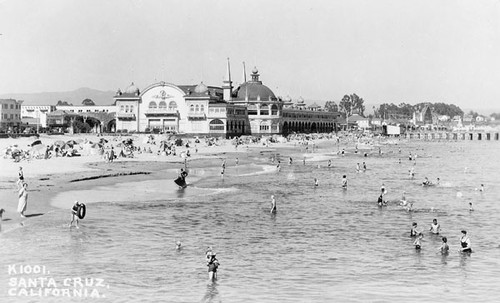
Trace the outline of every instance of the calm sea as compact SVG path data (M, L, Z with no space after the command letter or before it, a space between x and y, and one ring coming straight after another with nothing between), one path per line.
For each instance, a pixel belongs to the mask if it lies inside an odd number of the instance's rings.
M402 141L397 145L381 145L381 156L376 146L366 158L343 145L323 144L315 154L326 153L333 167L327 168L327 160L302 162L303 150L276 155L282 160L282 172L257 173L271 166L271 150L250 156L254 164L235 166L234 158L228 157L225 179L221 179L218 170L191 169L197 180L191 187L167 196L159 195L147 201L103 202L88 205L88 213L79 230L64 227L68 222L68 209L60 209L30 220L30 224L0 236L0 302L69 302L73 301L96 302L496 302L500 299L500 199L500 145L499 141L411 142ZM387 198L392 201L400 200L403 190L414 205L414 212L408 212L394 203L379 209L376 202L382 183L388 189ZM218 282L209 283L204 256L207 246L212 246L220 262ZM39 297L26 297L25 293L38 290L40 285L24 285L29 279L54 278L50 295ZM442 226L442 235L447 236L451 251L447 257L437 254L442 239L427 232L434 217ZM417 222L425 235L420 253L415 250L409 232L412 222ZM468 231L474 252L469 256L457 252L462 228ZM435 187L421 187L424 176L434 182L439 176L441 184ZM276 195L277 215L269 214L271 195ZM340 188L343 173L350 181L347 191ZM356 163L365 161L368 170L356 173ZM419 154L415 164L408 160L408 152ZM22 272L37 270L36 265L44 266L44 272L38 274ZM407 171L414 165L416 176L412 181ZM336 154L338 148L346 148L347 154L343 157ZM175 250L176 240L182 241L182 250ZM30 265L25 268L9 268L13 264ZM289 155L294 156L294 164L288 165ZM68 290L73 298L61 297ZM148 184L142 184L139 190L148 190ZM320 186L314 187L314 178L318 178ZM79 278L88 283L82 289ZM484 184L484 193L475 189ZM468 211L472 200L474 212Z

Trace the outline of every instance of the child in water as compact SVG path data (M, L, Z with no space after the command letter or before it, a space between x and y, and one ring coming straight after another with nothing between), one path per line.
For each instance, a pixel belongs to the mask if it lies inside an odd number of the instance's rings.
M422 249L421 248L421 241L423 238L423 234L421 233L419 233L413 244L415 245L415 249L418 250Z
M346 175L343 175L342 183L342 187L343 189L347 189L347 184L348 184Z
M317 178L314 178L315 184L315 186L318 186L319 185L318 180Z
M439 249L441 253L441 254L446 255L447 255L449 251L449 247L447 243L447 239L446 237L442 237L442 244L440 248Z

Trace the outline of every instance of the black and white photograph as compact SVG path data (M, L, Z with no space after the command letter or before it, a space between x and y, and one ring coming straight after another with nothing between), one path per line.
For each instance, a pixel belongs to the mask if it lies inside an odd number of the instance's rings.
M500 0L238 0L0 0L0 303L134 302L213 303L433 302L498 302L500 298L500 182Z

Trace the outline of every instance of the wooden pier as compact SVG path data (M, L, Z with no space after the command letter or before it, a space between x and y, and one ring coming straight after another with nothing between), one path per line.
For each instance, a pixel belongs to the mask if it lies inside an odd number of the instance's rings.
M461 140L469 140L479 141L483 140L490 141L499 141L500 137L500 132L482 132L478 131L460 132L453 132L437 131L432 132L408 132L401 135L404 138L410 139L427 140L433 141L434 140L452 140L456 141Z

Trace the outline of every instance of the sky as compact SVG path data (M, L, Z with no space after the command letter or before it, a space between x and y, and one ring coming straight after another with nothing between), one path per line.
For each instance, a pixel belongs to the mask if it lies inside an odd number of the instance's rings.
M476 110L500 110L500 0L425 0L413 1L391 0L327 0L323 1L275 0L161 0L0 0L0 94L65 91L86 87L102 90L124 90L133 81L140 89L162 80L179 85L203 83L221 87L229 57L233 83L240 84L243 77L242 61L246 63L248 75L256 65L261 80L279 96L295 99L302 97L308 102L329 100L338 101L346 94L356 93L369 104L394 103L444 102Z

